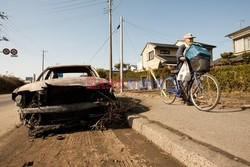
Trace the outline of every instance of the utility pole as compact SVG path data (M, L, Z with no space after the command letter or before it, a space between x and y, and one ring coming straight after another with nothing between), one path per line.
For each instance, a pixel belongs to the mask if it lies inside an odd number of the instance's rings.
M4 20L4 19L8 19L9 18L5 15L3 14L5 13L0 11L0 18ZM0 41L9 41L6 37L2 36L0 36ZM0 33L2 33L2 31L0 27ZM2 25L3 24L0 24L1 27Z
M123 93L123 18L121 15L120 20L120 93Z
M49 52L48 51L42 50L42 73L44 70L44 60L45 52Z
M109 78L111 82L112 80L112 0L109 0L109 66L110 64L109 71Z

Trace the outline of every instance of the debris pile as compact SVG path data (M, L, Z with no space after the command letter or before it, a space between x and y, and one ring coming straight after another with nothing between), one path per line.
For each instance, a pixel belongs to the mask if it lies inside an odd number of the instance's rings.
M121 101L117 101L110 99L110 100L107 106L107 112L93 125L91 127L92 130L106 130L107 128L111 128L126 124L125 113L129 111L132 108L136 106L134 102L131 100L129 100L125 102Z

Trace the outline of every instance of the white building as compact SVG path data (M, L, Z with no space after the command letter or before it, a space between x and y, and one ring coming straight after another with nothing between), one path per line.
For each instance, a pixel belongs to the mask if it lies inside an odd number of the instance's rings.
M233 51L235 55L239 55L245 53L250 52L250 26L247 27L242 29L241 29L235 32L231 33L225 36L228 37L231 39L232 39L233 43Z

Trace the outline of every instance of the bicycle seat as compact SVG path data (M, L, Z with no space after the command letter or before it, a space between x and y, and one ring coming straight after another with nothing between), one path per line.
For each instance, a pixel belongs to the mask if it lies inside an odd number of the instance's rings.
M171 70L171 74L177 74L179 71L180 70Z

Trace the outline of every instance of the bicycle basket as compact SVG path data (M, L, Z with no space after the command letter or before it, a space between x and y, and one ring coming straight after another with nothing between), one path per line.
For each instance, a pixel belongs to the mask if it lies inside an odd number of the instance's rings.
M210 58L201 56L198 56L194 57L190 59L190 63L192 71L199 72L209 72L210 70Z
M192 71L199 72L206 72L210 71L210 59L211 55L207 49L198 44L192 44L188 49L185 55L185 57L189 59Z

